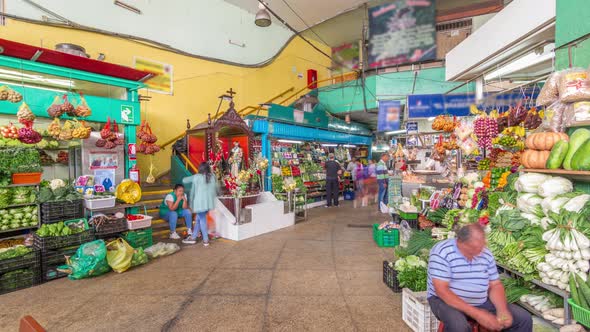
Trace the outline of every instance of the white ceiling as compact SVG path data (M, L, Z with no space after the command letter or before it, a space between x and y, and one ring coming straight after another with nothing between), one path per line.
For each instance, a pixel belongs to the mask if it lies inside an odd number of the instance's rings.
M370 1L364 0L265 0L269 8L288 23L291 26L298 31L305 31L309 26L311 27L343 13L357 8L365 3ZM258 11L258 0L223 0L254 14ZM297 15L304 19L302 21Z

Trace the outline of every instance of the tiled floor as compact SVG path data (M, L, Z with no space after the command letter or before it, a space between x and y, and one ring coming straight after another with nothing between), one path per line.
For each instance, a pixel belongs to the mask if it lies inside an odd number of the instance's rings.
M197 245L184 248L175 255L158 259L146 265L120 274L112 273L93 279L74 281L62 279L24 290L0 296L0 331L17 331L19 317L30 314L50 331L319 331L409 331L401 319L401 295L392 293L382 282L382 260L392 256L392 250L378 248L373 242L370 227L349 227L384 221L386 217L375 212L376 208L353 209L351 205L345 203L339 209L316 208L309 212L309 220L292 227L241 242L217 241L207 248Z

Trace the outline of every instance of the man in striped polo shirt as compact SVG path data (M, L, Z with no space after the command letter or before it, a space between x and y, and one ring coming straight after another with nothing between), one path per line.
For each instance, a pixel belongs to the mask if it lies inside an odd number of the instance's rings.
M459 332L471 332L467 317L478 322L483 327L493 331L532 332L532 319L530 314L520 307L507 303L504 288L499 278L495 260L491 253L485 246L486 242L484 230L478 223L462 227L457 233L457 238L443 241L434 246L431 251L428 268L428 300L433 313L444 325L444 331Z

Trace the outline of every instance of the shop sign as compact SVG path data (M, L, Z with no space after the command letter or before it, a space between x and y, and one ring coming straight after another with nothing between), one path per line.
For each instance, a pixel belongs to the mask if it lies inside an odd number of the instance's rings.
M146 71L155 75L144 82L150 91L173 95L173 66L171 65L152 60L139 57L134 57L134 68L139 70Z
M133 123L135 122L134 115L134 107L129 105L121 105L121 119L122 123Z
M131 160L136 160L136 144L134 143L129 143L128 146L128 159Z
M388 66L432 60L436 59L436 39L435 16L436 8L434 0L421 0L415 1L400 0L368 9L369 23L369 51L368 58L370 67L374 68Z
M426 95L409 95L407 99L408 118L425 118L434 117L438 115L445 114L456 116L467 116L471 114L470 108L475 102L475 94L451 94L447 95L439 94L430 94ZM484 95L484 103L477 105L479 109L495 109L501 112L507 111L509 107L521 101L527 103L533 104L538 94L539 89L535 90L497 95L488 97Z
M418 133L418 122L414 121L411 121L406 123L406 130L408 134L413 134Z
M378 105L379 105L378 120L378 130L379 132L399 130L401 125L400 123L401 107L401 100L379 100Z

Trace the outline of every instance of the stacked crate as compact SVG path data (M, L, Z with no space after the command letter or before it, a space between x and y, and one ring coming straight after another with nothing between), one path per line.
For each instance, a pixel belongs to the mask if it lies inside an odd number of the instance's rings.
M0 260L0 294L3 294L36 285L40 283L40 262L39 251L34 250L29 253L24 255L12 258Z

